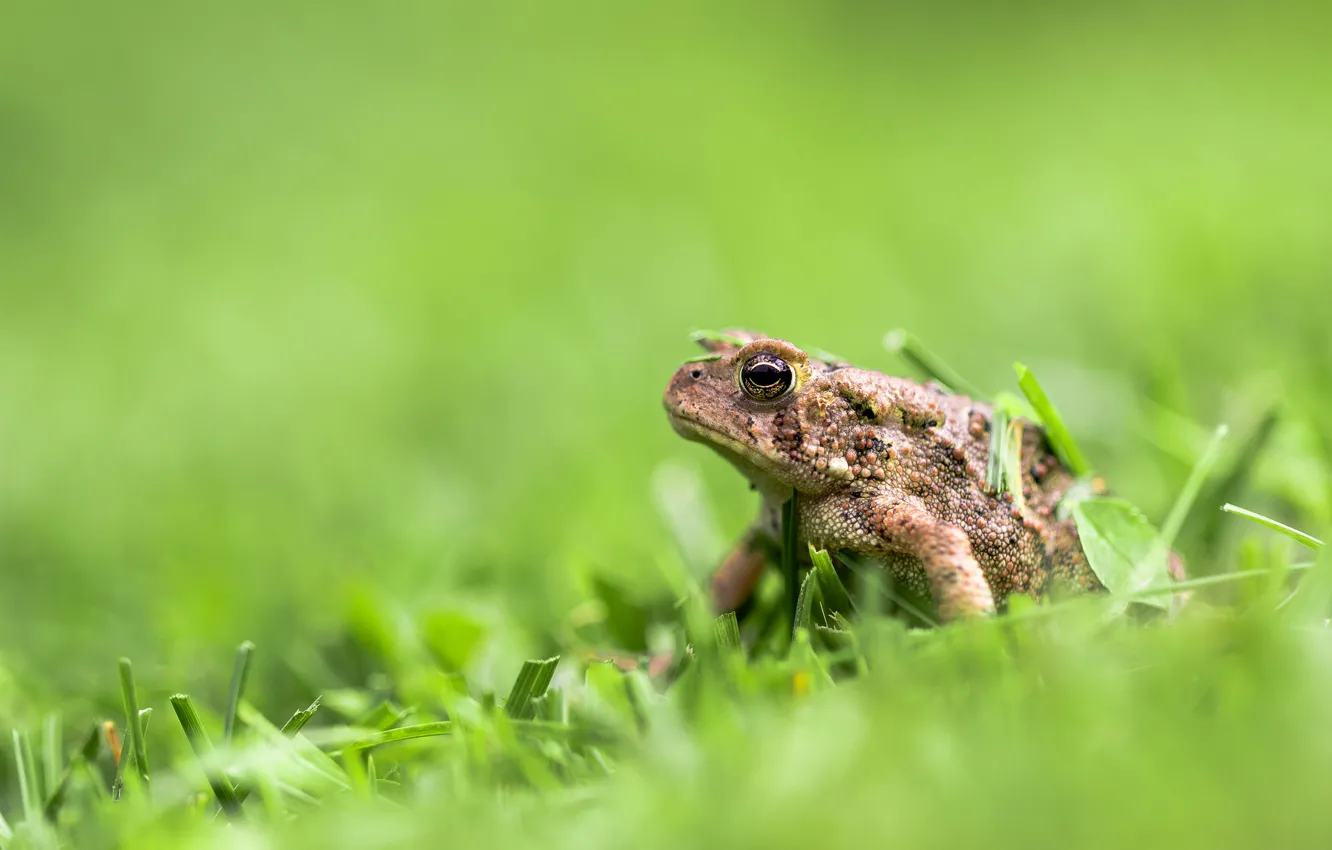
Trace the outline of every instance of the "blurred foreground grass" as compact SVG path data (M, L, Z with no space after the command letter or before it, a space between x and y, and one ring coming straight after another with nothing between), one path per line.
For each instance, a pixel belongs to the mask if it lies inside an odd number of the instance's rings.
M0 666L0 726L36 730L58 709L68 752L95 719L121 716L114 659L131 655L151 721L148 759L198 782L166 697L183 689L207 712L226 704L226 653L244 638L260 645L249 691L257 711L277 719L325 692L323 715L353 723L388 694L426 714L443 711L433 669L388 636L475 621L487 637L467 668L468 693L505 692L522 659L572 653L608 578L655 623L672 623L673 574L702 575L754 505L732 470L669 432L658 397L693 328L747 325L892 371L903 367L879 346L887 328L908 326L984 390L1007 388L1013 359L1031 364L1110 483L1160 523L1218 422L1233 430L1221 470L1260 445L1243 482L1210 481L1180 541L1195 575L1290 560L1239 518L1211 519L1228 498L1323 536L1332 520L1332 347L1328 342L1332 89L1326 60L1332 17L1320 4L1040 4L684 3L649 12L610 4L283 4L62 6L8 3L0 27ZM399 769L412 818L369 801L301 818L272 843L411 839L422 834L647 844L766 834L774 843L848 834L859 822L904 836L1084 836L1087 842L1320 839L1327 741L1315 714L1325 700L1324 637L1273 589L1177 625L1100 633L1078 615L949 635L866 637L894 649L866 679L802 701L716 684L703 708L669 696L642 741L623 735L602 755L614 778L550 793L506 792L499 804L488 736L506 735L481 711L476 738L392 745L375 764ZM127 839L176 841L179 816L130 803L113 816ZM13 773L0 771L6 817L20 804ZM596 773L583 752L563 779Z
M383 609L365 610L354 652L380 671L367 688L333 691L279 728L243 699L238 662L227 714L237 716L232 740L213 711L196 721L190 697L172 696L195 751L161 705L143 708L174 729L146 754L124 740L119 773L96 725L81 752L64 768L60 745L46 746L59 722L20 746L26 819L0 829L0 847L55 846L57 833L74 846L417 846L442 842L513 846L863 846L866 840L1012 846L1321 846L1332 834L1323 799L1332 779L1332 736L1321 721L1332 692L1332 639L1323 616L1332 597L1332 559L1325 553L1291 596L1280 571L1239 580L1237 604L1217 608L1197 598L1171 623L1147 628L1112 615L1106 598L1019 609L1002 618L931 631L911 631L860 603L854 626L821 603L805 611L794 636L740 647L733 617L711 622L701 590L686 588L680 618L653 624L677 660L668 690L646 673L584 658L527 662L505 699L458 673L487 641L484 627L457 615L404 622ZM632 606L603 599L607 612L624 617Z

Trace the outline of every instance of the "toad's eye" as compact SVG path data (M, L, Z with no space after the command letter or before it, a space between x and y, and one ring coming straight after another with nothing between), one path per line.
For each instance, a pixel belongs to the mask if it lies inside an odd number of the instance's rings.
M794 384L795 378L793 369L786 361L772 354L760 353L745 362L740 371L740 385L746 395L755 400L766 401L778 398L789 392Z

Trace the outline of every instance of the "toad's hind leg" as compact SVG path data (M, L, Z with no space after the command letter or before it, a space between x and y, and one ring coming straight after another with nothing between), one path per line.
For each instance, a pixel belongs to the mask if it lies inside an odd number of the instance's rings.
M834 499L821 505L811 514L810 538L825 538L834 545L851 544L852 549L867 546L885 553L906 554L919 559L941 620L948 622L971 616L991 614L994 610L993 593L972 551L969 539L960 528L938 520L922 508L898 499L880 496L864 511L864 502L843 504Z

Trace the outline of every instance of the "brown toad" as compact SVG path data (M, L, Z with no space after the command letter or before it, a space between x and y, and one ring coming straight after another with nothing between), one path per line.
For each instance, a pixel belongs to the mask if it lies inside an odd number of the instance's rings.
M1055 508L1076 479L1059 463L1038 426L1021 420L1021 499L990 492L984 476L990 449L991 408L961 395L842 363L817 360L789 343L748 332L736 331L701 341L714 357L687 362L674 374L663 397L673 427L686 438L709 445L739 469L762 496L760 516L719 569L713 580L713 600L718 611L734 610L749 597L765 565L764 542L779 539L781 505L797 490L799 553L807 542L831 552L848 550L880 562L904 585L931 594L942 621L990 612L1011 593L1040 597L1059 585L1085 591L1102 587L1084 557L1073 519L1059 520Z

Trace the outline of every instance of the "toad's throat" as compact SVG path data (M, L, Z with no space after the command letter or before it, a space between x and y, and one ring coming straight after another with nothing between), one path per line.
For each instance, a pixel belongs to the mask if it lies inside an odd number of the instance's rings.
M789 489L789 485L784 485L779 474L780 464L767 457L758 443L747 443L715 427L676 411L671 411L669 417L674 428L680 435L689 440L706 444L734 466L762 491Z

